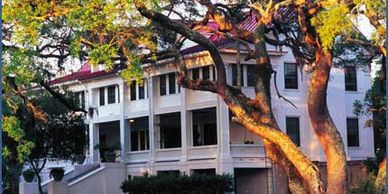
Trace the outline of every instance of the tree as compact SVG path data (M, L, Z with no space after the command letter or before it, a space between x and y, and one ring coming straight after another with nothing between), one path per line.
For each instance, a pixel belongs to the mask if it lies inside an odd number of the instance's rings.
M291 140L279 127L273 116L271 104L270 81L274 73L266 49L266 43L289 46L301 64L311 64L313 71L308 97L310 117L319 140L324 149L328 165L328 178L327 193L346 193L346 160L343 142L329 114L326 99L327 85L333 61L332 50L336 37L352 27L345 16L350 10L346 3L334 1L256 1L252 3L243 0L232 3L213 3L209 0L187 1L176 0L172 1L125 1L115 0L107 2L100 0L80 1L76 0L54 1L43 1L38 0L26 2L5 1L5 20L10 26L5 33L11 42L17 43L32 51L37 58L58 58L59 65L68 57L87 58L92 65L105 64L108 71L114 68L122 68L121 76L128 81L141 78L142 64L155 62L162 59L172 58L179 67L179 84L189 89L217 93L225 102L234 115L234 120L240 123L248 130L263 138L268 157L282 167L288 175L290 190L294 193L324 193L326 187L322 182L318 168ZM254 45L254 49L246 48L249 53L240 58L254 61L255 98L251 99L245 96L240 89L227 84L225 68L218 46L198 31L210 32L236 40L243 45L247 42ZM189 80L183 58L179 51L186 40L191 40L204 48L212 58L216 71L216 80ZM256 19L257 26L255 31L247 31L238 24L248 15ZM212 19L219 25L218 29L209 29L206 24ZM287 35L285 40L276 39L280 33ZM274 40L266 35L271 32L276 38ZM24 11L12 11L17 7ZM60 45L50 37L56 37ZM46 38L52 41L41 41ZM20 33L28 30L28 34ZM46 30L52 28L56 30Z

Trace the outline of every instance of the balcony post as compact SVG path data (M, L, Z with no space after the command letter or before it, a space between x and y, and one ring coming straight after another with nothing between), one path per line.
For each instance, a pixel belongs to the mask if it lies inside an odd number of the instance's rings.
M149 75L147 81L148 81L147 88L149 104L149 148L150 152L149 161L149 166L151 173L155 173L152 171L154 171L155 153L155 128L154 106L154 94L153 79L151 75Z
M219 97L217 97L217 102L218 100L217 107L217 116L218 130L219 160L219 166L218 173L233 173L233 161L231 157L230 150L230 141L229 120L229 111L227 106L225 102Z
M126 134L126 130L125 113L125 96L124 98L125 92L124 93L125 88L124 85L124 81L121 81L118 86L119 90L119 96L118 94L120 105L120 142L121 150L120 154L121 162L125 162L126 160L126 155L127 151L126 140L127 135Z

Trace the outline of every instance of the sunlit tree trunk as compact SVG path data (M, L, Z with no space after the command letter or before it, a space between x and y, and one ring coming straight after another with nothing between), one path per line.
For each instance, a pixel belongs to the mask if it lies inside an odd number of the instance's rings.
M313 73L310 82L308 93L308 110L311 122L318 138L323 148L326 157L327 165L327 193L343 194L347 193L346 158L346 155L343 142L339 132L330 115L327 104L327 91L332 59L331 55L323 52L320 48L316 53L316 61Z
M379 168L377 176L375 181L375 185L378 190L381 191L386 188L386 167L387 163L386 162L386 158L384 158L384 160L379 164Z

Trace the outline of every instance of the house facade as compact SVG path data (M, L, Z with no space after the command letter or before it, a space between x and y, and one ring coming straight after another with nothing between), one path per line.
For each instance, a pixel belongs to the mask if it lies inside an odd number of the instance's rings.
M53 81L52 85L65 86L75 93L79 104L88 111L85 122L88 126L89 145L86 163L99 163L105 160L96 145L117 145L121 148L116 161L125 165L124 175L139 176L144 174L171 173L202 173L213 174L230 173L234 175L236 193L287 193L285 178L281 171L268 159L261 139L232 120L232 116L223 100L214 93L188 90L178 85L176 72L180 69L173 60L164 60L154 64L145 64L143 83L127 82L120 77L120 70L106 72L100 67L92 67L87 63L77 72ZM322 149L312 127L307 110L307 93L310 74L297 66L290 49L267 46L273 68L277 72L276 81L278 92L295 104L296 108L276 95L274 77L271 82L273 113L279 125L311 160L324 163L325 159ZM341 68L332 68L328 91L328 105L330 113L344 141L348 161L360 161L374 156L373 137L373 129L364 126L365 121L371 118L367 116L357 116L353 114L353 104L355 100L362 100L372 83L369 71L351 66ZM188 68L189 77L193 79L214 79L216 73L209 53L197 45L182 51L184 61ZM236 43L232 41L224 41L218 45L226 67L228 84L237 86ZM241 89L249 98L254 96L252 69L255 60L241 62ZM242 49L241 54L245 53Z

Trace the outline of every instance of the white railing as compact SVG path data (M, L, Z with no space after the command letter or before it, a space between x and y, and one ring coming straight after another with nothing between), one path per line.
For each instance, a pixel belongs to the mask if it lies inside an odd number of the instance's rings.
M127 161L130 163L141 163L149 161L150 153L150 151L149 150L145 150L143 151L138 151L128 152L127 155Z
M160 149L156 150L156 161L169 161L180 160L181 158L181 148L171 148L167 149Z
M189 160L202 159L207 159L216 158L218 153L217 145L209 145L207 146L203 146L189 147L188 150L188 158Z
M239 158L249 157L258 158L265 157L265 149L263 145L259 144L231 144L231 156L234 157L241 157Z

